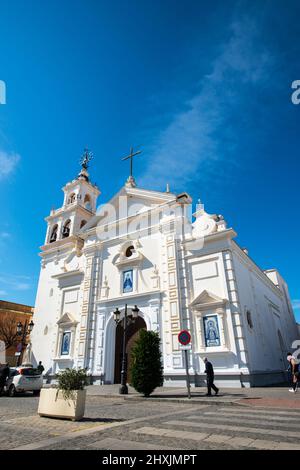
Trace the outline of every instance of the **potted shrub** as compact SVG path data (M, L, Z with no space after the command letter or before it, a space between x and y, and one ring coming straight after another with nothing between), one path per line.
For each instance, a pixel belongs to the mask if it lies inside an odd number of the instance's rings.
M85 369L67 369L57 374L57 384L55 388L41 388L38 412L39 416L46 416L70 419L74 421L82 419L84 415L86 395L86 391L84 388L87 384L88 377Z
M140 335L132 350L131 384L138 392L143 394L145 397L149 397L156 387L163 385L163 370L161 358L160 344L160 340L159 336L156 332L144 330L141 330Z

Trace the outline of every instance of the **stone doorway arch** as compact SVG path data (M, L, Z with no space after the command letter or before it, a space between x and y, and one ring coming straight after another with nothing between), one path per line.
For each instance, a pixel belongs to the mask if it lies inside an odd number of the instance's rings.
M128 372L127 377L127 381L129 384L131 380L130 373L130 369L132 357L131 351L140 334L140 331L147 328L146 324L143 318L139 316L135 322L128 326L127 330L126 341L126 347L127 369ZM114 383L120 384L121 380L122 349L123 343L123 337L124 319L117 326L116 330L115 347L115 362L114 379Z

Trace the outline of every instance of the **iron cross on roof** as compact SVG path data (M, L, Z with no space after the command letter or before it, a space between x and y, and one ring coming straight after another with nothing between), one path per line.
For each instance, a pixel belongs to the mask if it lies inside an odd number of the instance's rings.
M122 159L122 161L125 160L130 159L130 177L134 176L133 175L133 157L142 153L142 151L138 151L134 152L133 149L133 148L132 146L130 149L130 154Z

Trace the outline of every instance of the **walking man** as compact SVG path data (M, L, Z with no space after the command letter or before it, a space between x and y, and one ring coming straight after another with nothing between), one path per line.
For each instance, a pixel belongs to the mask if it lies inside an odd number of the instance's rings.
M289 390L289 391L294 393L297 391L299 378L299 365L300 364L296 363L295 357L290 353L288 353L287 357L287 361L289 362L291 378L291 387Z
M205 372L207 376L207 388L208 390L206 396L212 396L211 391L212 388L215 392L215 395L217 395L219 391L219 390L214 384L214 371L213 366L211 362L209 362L207 358L204 358L205 367Z
M44 366L42 365L42 361L39 361L39 363L37 367L38 372L42 375L42 374L44 370Z
M7 379L9 375L9 371L10 372L8 363L0 365L0 396L2 395L6 382Z

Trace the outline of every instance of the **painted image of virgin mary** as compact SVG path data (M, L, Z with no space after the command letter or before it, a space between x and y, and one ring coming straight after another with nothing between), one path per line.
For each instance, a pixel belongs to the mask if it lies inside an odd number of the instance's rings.
M123 284L123 292L131 292L133 289L132 271L132 270L129 271L125 271L124 273Z
M206 346L220 346L220 339L218 326L217 319L216 317L211 317L207 318L207 316L204 320L205 332L205 336Z
M67 355L69 354L70 346L70 334L68 331L66 334L65 332L63 336L62 347L62 353L63 355Z
M207 336L209 340L217 340L218 338L218 333L215 325L213 321L209 321L207 325Z

